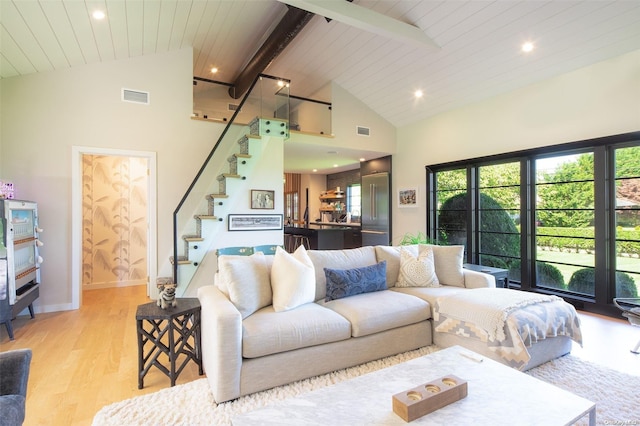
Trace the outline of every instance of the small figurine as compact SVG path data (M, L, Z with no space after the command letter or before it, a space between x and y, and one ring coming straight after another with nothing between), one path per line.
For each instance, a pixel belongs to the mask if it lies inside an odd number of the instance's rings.
M169 305L172 307L177 307L177 302L175 296L176 283L164 283L162 284L157 284L160 291L159 296L157 302L157 306L161 307L161 309L166 309Z

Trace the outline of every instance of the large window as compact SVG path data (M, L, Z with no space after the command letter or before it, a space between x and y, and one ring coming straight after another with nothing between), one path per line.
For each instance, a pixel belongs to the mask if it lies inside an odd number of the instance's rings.
M465 245L465 262L509 269L509 287L560 295L580 307L602 313L619 314L612 304L613 297L637 297L640 292L640 132L465 161L427 166L427 228L428 236L440 243Z

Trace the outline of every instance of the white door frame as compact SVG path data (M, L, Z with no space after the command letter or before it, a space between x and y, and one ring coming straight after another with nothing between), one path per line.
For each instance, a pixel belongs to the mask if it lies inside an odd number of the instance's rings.
M148 217L147 240L147 270L148 276L147 295L150 295L156 281L157 267L157 183L157 156L155 152L122 150L116 149L76 146L72 146L72 242L71 253L72 304L72 309L79 309L81 305L82 289L82 188L83 181L82 176L82 155L98 155L136 157L147 158L149 170L148 183L148 200L147 213Z

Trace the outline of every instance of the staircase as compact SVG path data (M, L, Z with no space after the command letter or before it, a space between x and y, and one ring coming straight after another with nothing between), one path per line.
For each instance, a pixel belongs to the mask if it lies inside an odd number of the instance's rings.
M179 298L185 294L205 256L216 248L221 247L219 242L227 231L226 214L235 212L247 206L247 194L250 189L247 179L260 161L264 143L278 137L283 142L289 135L288 120L255 118L248 126L243 126L235 143L218 143L186 194L174 215L174 256L169 257L174 272L172 277L158 277L157 285L172 282L177 284L176 294ZM238 132L233 135L227 132L220 138L237 136Z

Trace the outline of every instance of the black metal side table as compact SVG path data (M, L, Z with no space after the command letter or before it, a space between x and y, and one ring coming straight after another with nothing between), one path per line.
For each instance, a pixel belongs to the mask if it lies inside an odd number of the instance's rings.
M503 288L508 288L508 270L506 269L492 267L481 265L465 263L463 264L463 268L475 271L480 272L486 273L494 276L496 281L496 287Z
M155 302L139 305L136 313L139 367L138 372L138 388L142 390L144 377L153 365L170 378L171 386L175 385L176 379L190 360L196 362L199 367L199 375L203 374L201 351L200 316L201 310L198 298L177 298L177 307L169 307L163 310ZM161 362L160 357L164 354L169 364L169 369ZM151 347L144 348L149 342Z

